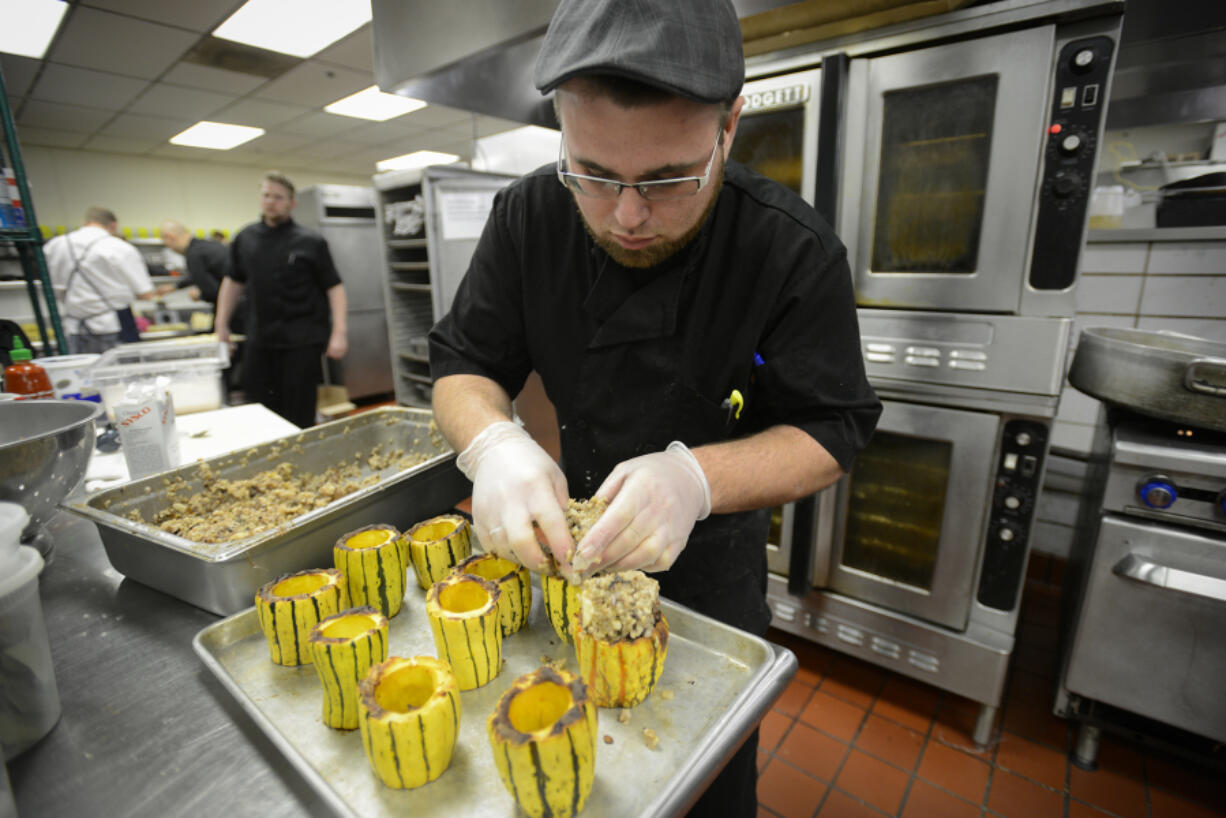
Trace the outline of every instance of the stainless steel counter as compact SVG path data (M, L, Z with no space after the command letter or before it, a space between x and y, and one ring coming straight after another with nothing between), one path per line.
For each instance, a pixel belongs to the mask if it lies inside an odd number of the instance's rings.
M191 650L192 636L220 618L121 576L110 567L94 524L61 511L48 526L55 548L54 558L41 574L40 589L63 711L61 719L46 738L7 765L18 811L21 816L93 815L98 816L274 816L331 815L299 775L212 676Z

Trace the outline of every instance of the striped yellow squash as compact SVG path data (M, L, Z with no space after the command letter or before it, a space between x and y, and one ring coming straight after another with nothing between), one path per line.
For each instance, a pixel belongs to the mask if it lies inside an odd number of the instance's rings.
M583 809L593 784L596 749L597 715L582 678L570 672L546 666L518 678L501 697L487 723L494 760L502 781L522 810L533 818L568 818ZM628 779L623 785L634 786Z
M572 585L559 575L541 574L541 585L544 608L548 618L558 636L566 643L572 643L572 616L579 608L576 585Z
M373 667L358 685L359 723L364 749L373 770L386 786L402 789L419 787L437 778L449 765L457 738L461 707L460 697L455 678L448 663L433 657L419 656L410 658L394 657Z
M457 565L454 572L471 574L497 583L501 592L499 610L502 633L504 637L514 634L524 627L531 607L532 587L528 569L515 563L491 554L473 555Z
M323 689L323 721L327 726L340 729L354 729L358 727L357 685L372 666L386 660L388 652L388 618L370 606L347 609L327 618L315 626L308 638L316 671Z
M346 576L351 605L374 607L390 618L401 610L405 591L406 571L399 543L400 533L395 527L387 525L371 525L349 533L338 539L333 549L334 563Z
M471 555L471 527L467 519L457 514L436 516L414 526L402 537L401 544L407 562L412 564L420 587L425 590L446 577L458 563Z
M593 702L599 707L632 707L645 700L659 679L665 663L669 638L668 624L662 613L657 613L655 626L651 633L637 638L608 641L594 638L585 631L577 614L572 621L575 651L579 670L588 686Z
M502 636L499 618L499 588L495 583L472 575L456 573L433 585L427 595L426 608L439 658L450 664L460 690L470 690L486 684L500 672L502 663Z
M255 594L255 606L259 623L268 643L271 660L278 665L295 666L312 662L307 638L312 628L322 619L349 607L348 595L344 575L338 569L312 569L284 576L263 585Z

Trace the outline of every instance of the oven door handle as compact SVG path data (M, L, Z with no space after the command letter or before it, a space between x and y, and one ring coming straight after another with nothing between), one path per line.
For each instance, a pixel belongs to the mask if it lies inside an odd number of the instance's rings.
M1129 553L1113 567L1113 572L1119 576L1161 588L1226 602L1226 580L1208 576L1163 565L1134 553Z

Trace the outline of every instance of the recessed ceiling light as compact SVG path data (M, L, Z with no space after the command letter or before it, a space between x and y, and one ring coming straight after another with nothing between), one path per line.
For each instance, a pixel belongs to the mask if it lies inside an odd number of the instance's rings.
M336 101L324 107L325 112L376 121L384 121L426 107L427 103L419 99L381 92L376 85L368 88Z
M171 144L220 150L228 150L258 137L266 132L261 128L206 121L201 121L169 139Z
M313 55L371 20L370 0L249 0L211 33L217 37L303 58Z
M406 169L423 168L431 165L451 163L459 160L459 155L428 150L421 150L379 161L375 164L378 171L401 170Z
M42 59L53 38L68 7L67 3L60 0L0 0L0 20L4 21L0 28L0 52L38 59Z

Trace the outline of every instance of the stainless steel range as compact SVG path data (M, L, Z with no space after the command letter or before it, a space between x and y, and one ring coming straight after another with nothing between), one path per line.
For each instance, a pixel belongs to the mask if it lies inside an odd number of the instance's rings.
M1153 418L1113 406L1101 414L1091 466L1093 482L1066 587L1064 655L1054 712L1080 722L1072 761L1091 770L1095 765L1101 729L1124 730L1153 739L1154 724L1134 718L1138 715L1217 742L1226 742L1226 546L1226 432Z

